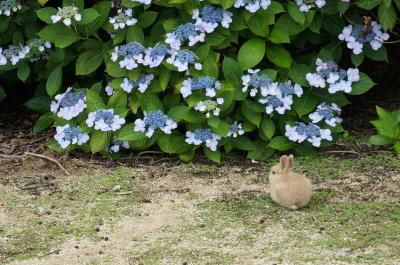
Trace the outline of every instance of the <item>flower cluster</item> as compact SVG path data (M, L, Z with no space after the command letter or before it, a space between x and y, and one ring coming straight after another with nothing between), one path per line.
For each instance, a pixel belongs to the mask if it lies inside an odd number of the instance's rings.
M52 112L57 114L57 116L66 120L70 120L76 117L87 107L85 94L82 92L73 92L70 86L65 93L56 95L55 100L51 102L50 108Z
M119 60L119 64L122 69L125 68L128 70L131 70L138 67L138 64L143 62L143 60L145 49L140 43L136 42L132 42L127 44L115 47L111 57L111 60L115 62Z
M376 50L380 49L384 41L387 41L389 38L389 34L385 32L382 32L381 26L376 22L372 21L370 25L349 25L343 28L342 33L338 35L339 40L347 42L347 47L352 50L355 55L362 53L364 45L369 43L372 49Z
M80 13L79 12L79 8L78 8L74 6L66 6L64 7L58 7L58 10L56 14L51 16L51 19L53 23L57 23L62 20L62 21L66 26L70 26L71 25L73 20L77 21L77 22L81 21L82 18Z
M258 11L261 8L265 10L271 5L271 0L236 0L234 4L235 9L236 8L239 8L243 6L245 7L245 9L252 13L254 13Z
M115 92L113 88L111 87L111 83L113 80L112 78L108 83L105 88L105 93L106 91L107 96L112 96Z
M311 118L312 123L317 123L323 120L328 125L334 127L338 124L342 122L342 118L339 117L341 113L341 110L337 104L333 103L329 105L324 102L317 106L317 107L316 111L310 114L309 115L310 120Z
M141 3L143 4L150 5L151 4L151 0L131 0L129 1Z
M311 86L319 88L325 88L328 86L329 93L333 94L339 91L342 91L348 93L352 92L352 83L360 81L360 76L358 68L349 68L348 70L340 69L336 63L332 61L325 62L318 58L316 61L316 73L307 73L306 79Z
M73 144L81 145L85 144L89 139L89 135L81 130L80 127L72 127L71 128L69 124L67 124L63 126L57 126L56 129L56 134L54 137L55 139L59 144L62 148L66 148L70 145L75 145Z
M0 2L0 15L9 16L11 16L12 12L16 12L22 8L19 1L17 0L4 0Z
M137 88L139 92L144 93L147 89L151 83L154 78L154 75L152 74L141 74L137 81L129 80L128 78L124 78L124 79L121 85L121 88L128 93L131 93L132 89Z
M121 126L125 123L125 119L119 116L114 114L114 110L112 109L102 109L89 113L86 123L88 127L94 127L95 130L106 131L116 131L121 128Z
M126 27L134 25L137 23L137 19L133 17L133 12L131 8L123 10L124 9L120 9L117 11L117 15L113 17L110 17L109 19L110 25L111 23L114 29L114 30L123 29Z
M211 6L206 6L200 9L194 9L193 12L192 18L196 20L195 23L196 28L202 32L211 33L220 25L225 28L229 28L230 23L232 23L232 13L224 10L220 8L218 8Z
M20 44L18 45L9 45L8 49L2 50L4 49L0 48L0 65L5 65L10 61L12 65L16 65L19 61L25 59L28 54L30 51L30 47L25 45Z
M154 46L154 47L146 49L145 54L143 61L143 65L147 66L151 68L158 67L170 52L167 46L166 46L162 44L158 44Z
M296 3L299 7L300 11L304 12L308 12L311 8L315 7L320 8L324 7L326 5L326 1L324 0L295 0Z
M175 50L180 50L182 44L186 41L188 41L188 46L192 46L199 42L204 42L205 37L205 33L201 32L198 31L195 25L191 23L187 23L187 24L180 25L180 26L170 33L167 33L166 36L165 42L170 45L171 48Z
M194 132L190 131L186 131L186 143L190 144L199 145L203 143L212 151L216 151L217 149L218 142L221 138L220 136L214 133L213 133L211 129L196 129Z
M195 53L189 50L184 49L184 50L175 51L171 53L171 56L165 61L170 64L175 66L179 72L183 72L189 70L189 65L194 65L195 70L201 70L203 66L199 63L197 63L198 58L197 57Z
M128 149L130 148L129 143L128 141L121 141L115 138L114 138L110 144L106 149L106 151L110 152L117 153L119 152L121 148Z
M219 90L221 87L221 83L213 78L214 77L206 76L201 76L203 77L195 78L189 78L185 80L184 79L183 85L180 90L181 94L185 98L192 94L193 91L205 90L206 91L205 95L209 97L215 97L216 95L216 90Z
M267 96L269 88L273 82L271 80L268 76L260 74L259 75L260 69L249 69L247 75L242 76L242 82L243 86L242 91L245 92L250 88L250 96L255 97L259 91L262 95Z
M304 142L306 140L312 144L313 146L318 147L321 145L321 141L324 140L332 141L332 137L330 129L321 129L319 126L312 123L307 124L305 123L297 123L294 126L288 125L285 126L285 136L289 138L289 140L300 143Z
M148 112L148 113L144 112L144 118L142 119L138 119L135 121L135 125L134 130L138 132L146 132L146 137L151 138L152 137L156 129L160 129L162 131L167 134L171 134L171 131L176 128L177 128L177 123L162 112L159 110L157 111Z
M227 137L231 137L236 138L236 137L244 134L246 132L243 129L242 124L237 122L238 121L234 121L234 123L230 125L229 130L227 136Z
M41 39L33 39L28 42L28 46L30 50L30 59L29 57L30 62L34 62L41 59L48 59L48 53L45 51L51 49L51 44L49 41L45 41Z
M222 105L224 103L224 99L222 98L217 98L216 100L212 100L208 99L203 101L199 101L194 107L194 109L201 112L206 113L206 117L208 118L212 115L211 114L215 116L219 116L220 110L221 109L217 106L220 105Z

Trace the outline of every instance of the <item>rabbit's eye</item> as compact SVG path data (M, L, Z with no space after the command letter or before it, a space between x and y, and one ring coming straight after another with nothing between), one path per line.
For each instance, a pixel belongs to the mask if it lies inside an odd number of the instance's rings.
M276 174L276 172L274 171L272 171L272 174Z

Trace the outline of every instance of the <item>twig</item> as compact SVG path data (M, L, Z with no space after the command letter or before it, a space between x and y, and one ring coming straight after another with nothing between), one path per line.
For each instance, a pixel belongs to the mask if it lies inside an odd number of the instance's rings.
M163 154L163 152L157 151L142 151L144 152L140 152L137 156L137 157L141 157L142 155L149 154Z
M133 193L133 191L127 191L125 192L120 192L114 193L117 195L129 195Z
M37 257L39 257L40 258L48 256L54 254L59 254L61 250L62 249L57 249L52 251L51 251L43 255Z
M59 168L63 170L67 176L70 176L70 173L63 167L59 161L53 158L44 155L28 152L26 152L22 155L12 155L0 154L0 157L7 159L21 159L27 156L29 156L41 158L52 162L56 164Z
M330 151L326 151L323 153L329 153L327 154L331 153L333 154L337 153L341 154L340 153L354 154L361 155L359 152L347 150L334 150Z
M28 156L38 157L44 159L45 159L54 163L61 169L64 171L67 176L70 176L70 173L63 167L59 161L53 158L43 155L29 152L25 152L23 156L27 155Z

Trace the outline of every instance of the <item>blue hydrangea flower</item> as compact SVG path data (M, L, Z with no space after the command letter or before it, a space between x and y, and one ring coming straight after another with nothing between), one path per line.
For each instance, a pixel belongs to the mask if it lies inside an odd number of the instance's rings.
M141 74L137 81L129 80L128 78L124 78L124 79L121 85L121 88L128 93L132 93L131 92L133 88L137 88L139 92L144 93L150 85L153 79L154 79L154 75L152 74Z
M50 108L53 113L56 113L58 117L63 118L67 120L70 120L76 117L87 107L86 102L86 95L82 92L72 92L72 87L69 87L65 93L56 95L55 100L51 102Z
M271 5L271 0L236 0L234 4L235 9L236 8L239 8L243 6L245 7L245 9L252 13L254 13L258 11L261 8L265 10Z
M341 91L348 93L352 92L352 84L359 81L360 77L359 70L356 68L349 68L348 70L340 69L336 63L332 61L325 62L318 58L316 61L316 73L306 73L306 79L311 86L315 87L326 88L328 85L328 92L332 94Z
M199 145L203 143L212 151L216 151L217 149L218 142L221 138L220 136L212 132L211 129L197 129L193 132L187 130L186 135L187 139L185 141L189 144Z
M317 110L309 115L309 117L312 121L313 123L317 123L323 120L330 126L334 127L338 124L342 122L342 119L339 117L341 113L341 110L337 104L333 103L329 105L324 102L317 106Z
M157 111L148 112L148 113L144 112L144 118L142 119L138 119L135 121L135 125L134 130L138 132L146 132L146 137L151 138L154 133L156 129L160 129L162 131L167 134L171 134L171 131L176 128L177 128L177 123L166 115L162 113L163 112L159 110Z
M86 123L89 127L94 127L95 130L106 131L116 131L121 128L121 126L125 123L125 119L119 116L114 114L114 110L112 109L102 109L89 113Z
M261 104L265 105L265 110L267 114L271 114L274 111L282 115L283 114L288 110L290 110L293 103L293 100L291 95L285 96L279 95L270 96L264 97L263 97L258 100Z
M157 67L161 64L164 59L170 52L169 48L166 46L162 44L158 44L152 48L147 49L145 53L145 56L143 61L143 65L148 66L151 68Z
M273 83L268 76L259 74L260 70L261 69L249 69L247 75L242 76L242 82L243 86L242 91L245 92L250 88L251 88L250 92L250 96L255 97L259 91L261 93L265 96L269 94L268 92L270 88Z
M34 62L39 60L42 59L48 59L48 54L46 50L48 50L52 47L50 42L42 40L43 39L31 39L27 44L27 45L29 48L29 58L30 62Z
M361 54L363 50L364 44L369 44L373 50L379 50L382 46L383 42L388 40L390 36L388 33L382 31L381 26L375 21L371 21L371 29L366 31L365 26L361 25L349 25L346 27L344 27L342 33L337 37L341 40L347 42L347 47L352 50L354 54Z
M2 50L4 49L0 48L0 65L5 65L10 61L12 65L16 65L19 61L25 59L29 52L30 52L30 48L31 47L20 44L18 45L9 45L8 49Z
M22 7L17 0L4 0L0 2L0 15L9 16L14 12L16 12L22 8Z
M117 46L116 46L113 53L112 54L111 60L115 62L120 59L119 64L121 68L126 68L127 70L131 70L138 67L138 63L139 64L143 63L143 60L145 49L140 43L136 42L132 42L125 45Z
M194 9L193 12L192 18L196 20L195 24L196 28L202 32L210 33L214 31L220 23L224 28L229 28L229 26L232 21L232 13L216 7L210 6L206 6L200 9Z
M181 45L186 41L188 41L189 46L192 46L199 42L204 42L205 34L197 30L194 24L190 23L185 24L181 25L172 32L166 34L166 38L165 42L170 45L171 48L175 50L180 50Z
M114 138L110 144L106 149L107 152L118 153L122 147L124 149L128 149L130 148L129 143L128 141L122 141L115 138Z
M237 122L238 121L233 121L235 122L231 124L229 128L229 131L227 135L229 137L237 138L236 137L244 134L245 133L243 129L242 124Z
M202 65L200 63L196 63L198 58L194 52L184 49L186 50L181 50L173 52L169 58L167 59L167 63L168 63L177 67L178 71L181 72L187 71L189 69L189 65L194 65L195 70L200 70L202 69Z
M285 131L286 129L285 136L290 140L294 142L302 143L306 140L316 147L320 146L322 140L332 141L332 137L330 129L321 129L319 126L312 123L307 124L305 123L297 123L294 126L288 125L285 126Z
M81 130L80 127L72 127L71 128L69 124L62 126L57 126L56 129L56 134L54 137L62 148L66 148L70 145L75 145L73 144L81 145L85 144L89 139L89 135Z
M205 90L206 90L206 96L211 97L215 97L216 95L216 90L219 90L221 87L221 83L214 78L209 76L201 76L203 77L195 78L189 78L185 80L184 79L183 86L180 90L181 94L185 98L192 94L192 91Z

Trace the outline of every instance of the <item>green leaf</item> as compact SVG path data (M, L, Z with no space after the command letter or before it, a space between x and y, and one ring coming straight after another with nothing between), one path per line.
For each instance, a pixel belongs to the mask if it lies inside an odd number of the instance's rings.
M370 45L365 45L363 49L363 51L367 57L373 60L378 61L388 61L388 59L387 50L385 46L383 46L379 49L377 50L373 50Z
M102 50L90 50L80 54L76 62L76 75L86 75L91 73L98 69L103 62L103 57L104 55Z
M400 157L400 143L398 142L396 143L395 143L393 147L398 157Z
M180 122L185 116L189 109L187 106L179 105L170 109L166 116L168 116L176 122Z
M305 17L304 12L300 11L298 6L293 2L289 2L287 7L288 11L289 14L292 19L302 25L304 24L306 18Z
M51 16L56 14L58 10L52 7L46 7L41 9L40 9L36 11L37 17L44 22L48 24L52 24Z
M161 150L166 153L172 154L181 153L185 153L186 150L187 152L188 147L190 148L185 141L185 137L181 135L173 134L161 134L157 141L157 143Z
M147 28L152 25L155 21L157 17L158 13L154 11L147 11L143 13L138 17L138 21L137 25L141 28L143 29Z
M273 135L274 136L276 129L275 124L272 119L268 118L269 117L264 117L261 122L260 128L263 135L269 139L272 139Z
M396 24L397 18L397 14L393 6L391 5L388 7L382 4L381 4L378 9L378 12L379 22L382 27L383 30L385 31L392 30Z
M262 40L257 38L255 38L247 41L243 44L239 50L238 55L238 60L239 64L243 70L245 70L253 67L260 63L264 56L265 52L265 41Z
M109 99L108 104L107 102L107 107L110 108L114 109L117 115L118 114L120 116L125 116L127 111L127 101L128 101L126 93L121 91L116 91Z
M236 89L240 89L241 91L242 85L241 77L242 75L242 71L238 63L233 59L229 57L225 57L223 61L222 67L223 75L224 73L224 78L230 82Z
M80 11L81 15L82 16L81 21L78 22L79 25L86 25L92 22L98 17L100 16L96 9L92 8L88 8Z
M311 93L311 89L304 92L304 93L300 98L296 97L294 97L294 101L292 107L300 117L301 117L313 111L317 105L318 103L318 98Z
M257 103L255 103L249 100L244 100L241 106L242 115L243 114L245 118L253 124L259 127L261 120L261 114L258 112L257 112L255 107L253 106Z
M217 163L220 163L221 158L221 154L220 151L216 150L218 151L212 151L209 149L205 147L203 148L205 156L210 160Z
M369 143L373 145L385 145L392 144L394 143L394 139L380 135L374 135L369 138Z
M7 96L3 88L1 86L0 89L0 102Z
M63 24L52 24L54 25L49 25L44 27L38 34L41 39L50 41L51 42L55 43L55 46L61 48L65 48L69 46L75 42L79 40L79 38L77 34L72 30Z
M234 145L234 147L240 150L247 151L251 151L256 149L257 148L255 144L249 138L245 136L239 136L237 137L232 139L232 141Z
M104 102L100 95L93 91L89 90L87 90L86 93L87 103L89 112L93 112L100 109L104 109L106 106L104 103Z
M276 150L281 151L286 151L292 149L294 145L294 143L284 136L278 136L271 139L271 140L269 144L270 147Z
M53 97L59 90L61 86L62 82L62 66L61 66L54 68L54 70L50 72L49 76L46 82L46 88L47 94L51 97Z
M49 112L50 113L46 113L40 116L39 118L35 123L33 127L33 133L40 133L42 132L53 124L54 120L55 120L54 117L53 113Z
M132 42L138 42L142 44L146 43L145 42L144 34L142 29L139 26L135 25L128 27L128 28L126 32L126 41L127 43Z
M30 72L30 68L28 64L25 62L23 62L19 64L17 70L17 74L18 78L22 81L26 81L29 76Z
M229 125L227 122L223 121L216 117L212 116L207 121L208 124L212 129L215 133L223 137L225 137L228 133L229 129Z
M375 84L371 79L369 76L364 73L360 73L360 80L357 82L353 84L351 93L349 94L354 95L360 95L366 92L374 86Z
M292 58L290 54L282 45L271 44L267 46L267 49L266 54L268 59L273 63L278 66L289 69L291 66L292 62Z
M108 146L108 145L111 141L112 137L112 133L111 132L95 131L91 134L90 139L90 145L92 153L96 153L103 150L104 148Z
M183 162L188 162L192 160L195 156L195 151L196 150L192 149L190 151L180 154L179 155L180 160L185 161Z
M364 53L358 54L360 55L356 55L353 53L351 53L351 60L353 64L357 67L363 63L364 59Z
M41 113L45 113L49 111L50 102L51 102L50 98L47 96L38 96L30 99L24 104L25 106L34 111Z
M129 124L125 124L119 131L116 136L118 140L125 141L139 141L143 140L147 138L145 134L142 132L138 132L134 131L134 124L130 123Z
M150 111L155 111L159 110L163 111L163 105L161 101L156 94L147 94L149 93L145 94L141 97L140 101L142 108L142 110L149 112Z
M367 0L369 1L361 0L357 0L354 4L363 9L370 10L374 8L380 4L381 2L381 0Z

